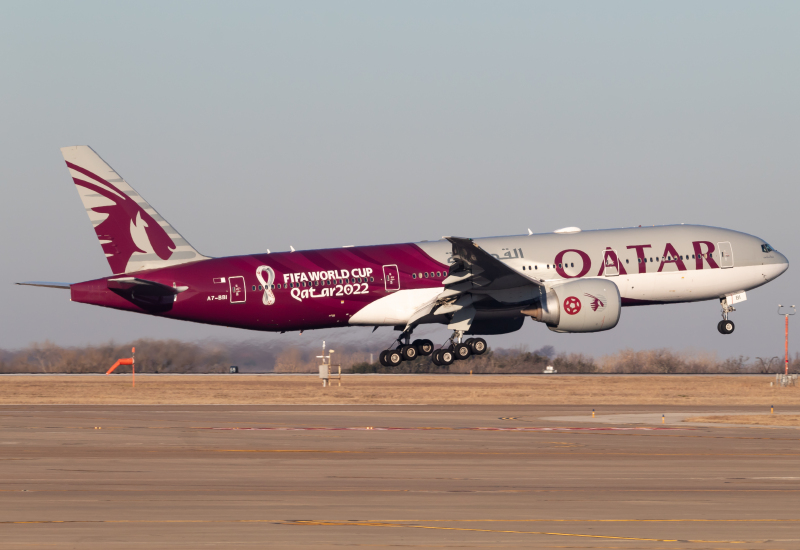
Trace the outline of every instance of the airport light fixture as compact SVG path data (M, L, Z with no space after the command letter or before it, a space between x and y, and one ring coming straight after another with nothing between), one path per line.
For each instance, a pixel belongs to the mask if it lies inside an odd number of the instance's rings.
M788 343L788 338L789 316L796 314L796 309L795 305L789 306L783 306L779 304L778 309L778 315L785 315L785 375L788 375L789 358Z

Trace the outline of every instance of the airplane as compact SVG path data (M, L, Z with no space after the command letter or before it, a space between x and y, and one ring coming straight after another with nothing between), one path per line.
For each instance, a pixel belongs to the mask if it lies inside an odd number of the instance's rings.
M380 363L391 368L424 355L440 366L487 352L487 341L481 337L518 331L528 317L559 333L580 333L610 330L618 324L622 307L719 300L722 317L716 328L723 335L735 331L729 315L747 297L745 292L770 282L788 269L788 259L760 238L737 231L699 225L675 225L583 231L573 226L547 233L481 238L444 237L439 241L303 250L214 258L200 254L88 145L60 149L114 275L77 283L29 281L16 284L70 290L71 301L168 318L254 330L280 332L352 326L392 327L400 333L395 343L380 354ZM410 340L416 326L445 324L453 334L438 350L429 339Z

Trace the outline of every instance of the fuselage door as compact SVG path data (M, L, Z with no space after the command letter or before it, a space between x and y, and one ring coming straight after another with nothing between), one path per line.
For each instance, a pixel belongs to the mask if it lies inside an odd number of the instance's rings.
M400 290L400 282L399 271L397 265L383 265L383 272L385 284L385 288L387 292L391 292L395 291Z
M236 276L234 277L229 277L230 299L230 303L244 303L246 300L246 295L244 277L242 276Z
M731 268L734 266L734 262L731 243L729 242L718 242L718 248L720 256L720 268Z
M604 274L606 277L615 276L619 275L619 270L618 257L616 251L611 249L606 249L603 256Z

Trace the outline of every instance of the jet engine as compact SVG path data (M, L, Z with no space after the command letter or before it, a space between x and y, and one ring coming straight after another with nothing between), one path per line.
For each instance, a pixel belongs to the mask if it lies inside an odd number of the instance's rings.
M617 285L609 279L579 279L553 285L549 288L539 287L540 296L538 300L522 311L524 315L529 315L536 321L545 323L552 332L597 332L614 328L619 321L621 309L621 299Z

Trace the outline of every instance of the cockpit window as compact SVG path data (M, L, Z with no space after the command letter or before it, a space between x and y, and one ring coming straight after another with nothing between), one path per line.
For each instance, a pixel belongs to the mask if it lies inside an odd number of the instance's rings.
M774 250L770 245L765 243L761 245L761 248L764 253L768 253L774 251Z

